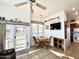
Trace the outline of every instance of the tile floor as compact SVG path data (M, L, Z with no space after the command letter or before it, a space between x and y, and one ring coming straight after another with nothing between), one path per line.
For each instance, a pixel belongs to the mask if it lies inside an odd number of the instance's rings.
M79 44L74 43L73 42L69 48L68 48L66 52L61 51L56 48L42 49L37 49L32 51L27 54L22 55L16 58L19 59L79 59Z

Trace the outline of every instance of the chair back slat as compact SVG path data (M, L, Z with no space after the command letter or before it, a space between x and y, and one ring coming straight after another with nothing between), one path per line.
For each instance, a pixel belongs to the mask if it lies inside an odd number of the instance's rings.
M36 38L37 37L33 36L34 41L36 42Z
M52 36L50 36L49 41L50 42L52 38Z

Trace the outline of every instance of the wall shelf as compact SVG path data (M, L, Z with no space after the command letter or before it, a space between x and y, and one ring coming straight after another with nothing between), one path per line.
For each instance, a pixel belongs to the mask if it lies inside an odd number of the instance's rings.
M29 26L31 24L29 23L19 21L7 20L0 20L0 23L3 24L8 24L19 25L24 25Z

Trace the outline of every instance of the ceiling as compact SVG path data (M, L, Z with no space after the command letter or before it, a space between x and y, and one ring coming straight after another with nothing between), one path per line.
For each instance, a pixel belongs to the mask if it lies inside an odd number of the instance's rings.
M65 10L68 14L72 16L72 18L77 17L74 15L74 11L71 10L73 7L76 8L77 11L79 11L79 0L72 0L74 1L70 0L35 0L38 2L43 5L47 7L47 9L45 10L43 10L35 6L33 6L34 8L34 14L33 14L35 17L36 19L36 17L39 18L43 19L56 13L60 11ZM0 3L4 4L8 6L14 6L14 4L21 2L27 1L29 0L0 0ZM27 10L27 8L25 8L29 6L21 6L21 9Z

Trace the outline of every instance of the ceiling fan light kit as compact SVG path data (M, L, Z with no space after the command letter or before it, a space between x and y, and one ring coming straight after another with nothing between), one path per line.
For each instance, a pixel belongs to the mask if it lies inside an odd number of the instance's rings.
M37 0L30 0L31 2L35 2Z

